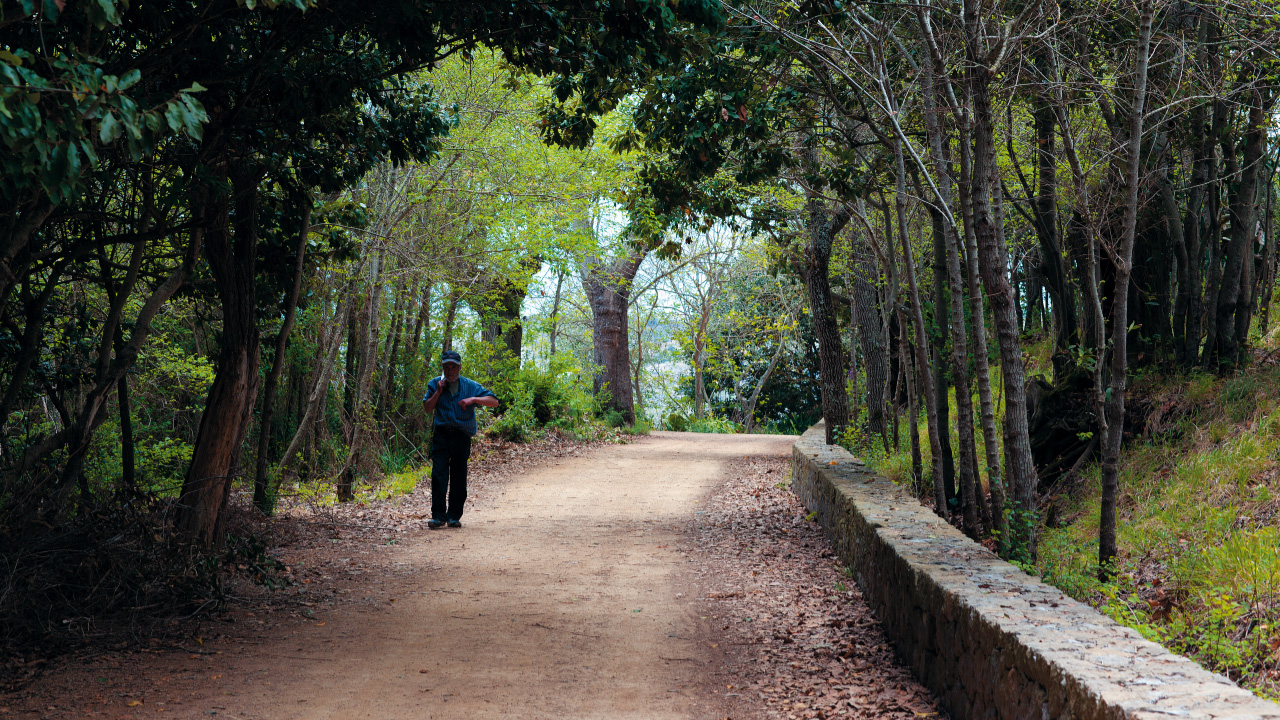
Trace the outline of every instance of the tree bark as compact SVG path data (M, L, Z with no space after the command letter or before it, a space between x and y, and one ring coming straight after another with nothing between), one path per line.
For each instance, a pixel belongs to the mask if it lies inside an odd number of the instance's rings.
M583 285L593 316L594 360L599 369L594 379L594 392L598 395L603 391L608 392L605 409L618 411L629 425L635 422L634 400L630 375L629 300L633 280L648 253L636 250L607 264L596 258L589 258L583 268Z
M1037 178L1038 185L1033 210L1034 223L1039 244L1040 275L1049 294L1053 312L1055 346L1053 360L1055 384L1063 381L1074 369L1074 358L1071 348L1078 343L1078 330L1074 297L1063 260L1062 248L1058 237L1056 168L1058 160L1055 148L1055 110L1044 98L1038 97L1033 110L1036 142Z
M565 272L562 270L557 273L557 282L550 319L550 353L553 357L556 353L556 349L558 330L558 317L562 294L562 289L565 276Z
M851 300L862 353L865 378L867 418L866 429L868 433L880 435L887 446L885 407L885 387L888 370L887 352L883 342L883 323L880 311L878 293L873 281L879 274L875 269L875 264L868 261L866 249L856 248L852 249L854 262L852 296Z
M963 281L956 225L950 211L953 188L950 167L944 148L944 140L940 121L937 115L932 64L926 64L921 75L927 138L939 195L938 202L948 210L949 221L944 222L942 209L935 208L935 252L941 259L940 267L935 266L935 274L946 272L951 319L950 330L952 345L951 359L957 406L957 431L960 448L960 481L965 532L976 539L980 533L978 505L981 501L973 427L974 423L972 396L968 373L968 344L962 288ZM945 300L939 290L935 302L940 304ZM981 314L975 316L975 322L981 322Z
M1022 353L1013 291L1008 278L1008 255L1002 225L996 215L992 197L998 185L990 88L991 72L983 59L977 6L973 0L964 0L964 12L969 55L968 81L973 109L973 149L971 198L973 229L983 282L989 295L998 339L1005 392L1006 441L1007 473L1020 519L1009 532L1017 553L1029 559L1034 557L1036 532L1035 522L1037 477L1030 449Z
M458 305L462 298L462 291L455 286L451 286L451 289L446 309L445 326L443 330L442 345L442 352L452 350L453 348L453 336Z
M303 212L297 255L294 271L293 284L286 298L283 321L276 338L272 363L264 388L262 409L259 422L259 433L254 486L254 504L263 514L271 515L274 505L267 477L272 421L274 415L276 387L282 370L289 337L294 323L297 304L302 284L305 254L310 228L311 207L309 201Z
M280 460L280 469L283 474L292 464L293 460L302 447L312 427L321 414L327 400L333 370L336 366L338 349L342 344L343 329L347 326L350 302L350 293L344 293L326 331L322 333L319 344L320 351L315 370L314 379L307 397L304 411L295 433Z
M928 343L920 294L915 271L915 265L906 228L906 200L905 167L901 140L895 136L894 141L895 165L897 173L895 200L898 229L898 237L903 255L903 263L909 290L915 328L915 356L920 384L920 395L925 398L926 419L931 450L933 479L936 487L943 476L943 452L941 447L940 414L937 395L932 385L933 377L929 362ZM943 507L938 509L939 514L945 516L947 498L943 495ZM916 427L914 417L911 426ZM904 335L907 329L903 326L902 331Z
M1124 424L1125 395L1127 386L1128 291L1138 213L1142 138L1143 132L1150 43L1155 4L1149 0L1142 5L1133 76L1134 98L1129 120L1129 136L1124 155L1126 159L1126 201L1120 246L1112 257L1116 269L1115 294L1111 310L1111 329L1110 388L1105 404L1106 421L1101 466L1102 495L1099 534L1099 573L1104 582L1112 575L1117 552L1116 537L1116 505L1118 497L1119 462Z
M807 200L807 220L808 240L801 269L809 303L814 334L818 341L820 382L827 444L835 444L838 436L848 425L849 417L847 390L844 379L843 343L840 334L830 286L829 267L834 238L847 223L852 214L842 204L832 211L816 191L809 190Z
M1262 89L1255 86L1248 89L1248 119L1244 133L1241 159L1238 169L1238 179L1230 193L1231 238L1228 246L1217 296L1214 345L1214 353L1217 367L1220 371L1236 367L1244 361L1243 347L1247 345L1249 323L1251 318L1253 261L1257 222L1257 202L1258 178L1264 156L1267 129L1266 114L1268 103L1264 101ZM1255 73L1253 82L1257 82L1257 69L1246 63L1249 72ZM1234 152L1228 156L1230 164L1234 165Z
M240 167L231 177L236 209L234 235L230 232L226 202L214 199L218 207L207 215L213 222L206 235L205 254L221 300L222 314L222 337L217 372L206 401L191 460L179 498L175 529L184 540L207 549L221 541L225 508L239 467L241 451L258 392L259 331L256 319L257 192L258 172Z
M936 407L943 483L948 502L959 496L963 496L963 489L956 488L956 468L950 433L950 408L945 356L950 323L947 295L946 254L942 215L937 209L931 207L933 258L933 305L934 323L930 337L930 360L933 373L932 381Z

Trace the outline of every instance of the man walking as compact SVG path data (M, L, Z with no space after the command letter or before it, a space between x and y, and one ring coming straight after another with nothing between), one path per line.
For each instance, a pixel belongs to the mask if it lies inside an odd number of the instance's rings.
M425 413L435 412L430 456L432 463L432 519L427 522L430 529L438 529L442 527L459 528L466 496L467 465L471 448L471 440L477 431L474 406L497 407L499 402L493 393L475 381L461 376L461 355L449 349L442 354L442 376L430 380L423 401Z

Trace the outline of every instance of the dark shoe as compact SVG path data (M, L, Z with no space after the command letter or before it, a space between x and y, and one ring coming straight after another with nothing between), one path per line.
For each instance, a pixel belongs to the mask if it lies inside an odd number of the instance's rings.
M445 521L437 518L433 518L427 522L428 528L433 530L441 528L445 526Z
M460 521L455 519L449 519L447 522L447 526L450 528L461 528L462 525Z

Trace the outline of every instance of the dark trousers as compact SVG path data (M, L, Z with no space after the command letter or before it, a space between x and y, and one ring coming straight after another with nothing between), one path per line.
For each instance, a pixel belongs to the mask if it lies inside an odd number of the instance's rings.
M432 518L443 520L460 520L467 495L466 485L468 470L467 465L471 447L471 437L463 431L450 428L435 428L430 455L432 463Z

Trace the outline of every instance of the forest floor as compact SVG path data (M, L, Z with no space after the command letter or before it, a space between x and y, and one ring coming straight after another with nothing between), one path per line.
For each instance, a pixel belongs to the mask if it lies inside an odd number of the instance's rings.
M429 492L423 487L404 497L344 506L337 514L293 518L296 531L279 533L273 553L284 563L285 588L250 596L185 637L151 641L151 647L92 652L58 660L18 691L0 697L0 718L372 718L495 717L538 718L900 718L938 716L933 699L897 662L863 600L815 524L788 490L791 437L656 433L625 445L562 444L540 454L500 448L473 456L473 482L463 529L427 531Z

